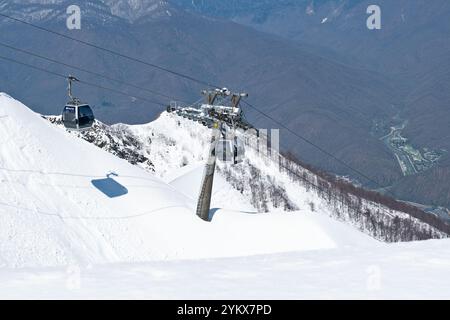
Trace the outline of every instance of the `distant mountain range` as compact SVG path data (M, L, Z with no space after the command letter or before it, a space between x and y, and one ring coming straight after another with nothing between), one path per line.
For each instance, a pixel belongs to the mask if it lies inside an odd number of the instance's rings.
M282 123L373 179L377 184L372 183L285 131L281 133L283 148L294 152L304 161L341 175L347 175L370 187L391 186L404 199L450 206L450 198L440 193L449 184L434 186L425 199L405 188L415 176L404 178L395 156L380 139L398 119L409 121L403 133L417 147L450 150L448 105L448 59L449 45L444 44L450 22L434 18L435 14L443 17L450 12L448 1L379 1L383 9L383 29L378 33L369 32L365 27L367 1L324 0L320 1L211 1L173 0L169 1L91 0L81 2L82 30L70 31L65 27L66 9L73 1L15 1L0 1L0 12L29 21L76 38L190 75L209 83L249 92L249 102ZM0 17L1 42L28 50L172 96L176 99L194 101L199 99L202 85L134 63ZM66 85L63 80L35 70L5 62L0 60L0 89L16 96L41 113L54 114L59 112L66 99ZM146 102L87 87L75 87L75 93L92 104L98 117L108 123L141 123L153 120L164 108ZM169 101L118 83L111 82L15 52L0 46L0 54L66 74L73 73L85 80L164 103ZM243 105L249 120L259 127L277 128L276 124ZM426 186L436 170L450 178L445 155L437 167L417 175Z

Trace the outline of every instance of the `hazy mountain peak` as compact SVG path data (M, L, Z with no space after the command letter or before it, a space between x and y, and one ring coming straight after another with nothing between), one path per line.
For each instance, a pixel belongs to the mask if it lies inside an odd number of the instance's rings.
M59 20L63 20L67 18L67 8L75 3L70 0L0 0L0 8L3 14L4 13L29 22L42 22ZM110 9L102 0L89 0L79 4L78 5L80 6L83 20L107 22L108 21L115 21Z
M155 0L88 0L78 4L84 17L93 20L105 21L117 18L121 18L133 22L144 17L153 17L172 16L175 10L171 7L167 1ZM16 17L30 21L44 21L55 18L61 18L66 16L66 8L74 3L70 0L0 0L0 9L4 12L13 14Z
M148 16L159 16L164 15L171 16L171 9L169 4L167 1L155 0L101 0L108 6L109 6L113 15L129 20L131 23L143 17Z

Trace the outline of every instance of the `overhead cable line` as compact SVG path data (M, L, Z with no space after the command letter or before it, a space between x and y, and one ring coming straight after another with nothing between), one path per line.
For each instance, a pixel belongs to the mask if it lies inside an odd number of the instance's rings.
M106 75L95 72L87 69L72 65L43 56L24 49L18 48L2 42L0 42L0 46L2 46L12 50L45 60L49 62L57 64L83 72L102 78L107 80L112 81L132 87L136 89L146 91L152 94L160 96L166 98L170 100L174 98L162 93L146 88L142 87L120 80L110 77ZM175 99L178 101L187 103L189 103L180 99Z
M244 100L243 103L245 104L265 117L271 120L282 128L283 128L299 139L300 139L328 156L341 164L348 169L371 182L382 188L382 186L376 181L359 170L354 168L342 160L337 157L333 154L327 151L310 140L302 136L279 121L273 117L266 113L258 109L248 102Z
M34 24L30 22L7 15L3 13L0 13L0 16L23 24L58 36L67 39L71 40L90 47L100 50L119 57L138 63L145 65L152 68L157 69L188 80L195 82L202 85L219 88L220 87L197 78L187 75L183 73L172 70L162 66L139 59L116 51L106 48L100 46L83 40L78 39L56 31Z
M163 103L153 100L138 96L129 94L125 92L96 84L82 80L79 80L79 83L89 86L108 91L134 99L138 99L155 105L162 106L166 106ZM26 63L11 58L0 56L0 59L11 62L31 68L40 71L56 76L67 79L67 75L62 74L40 67L39 67Z

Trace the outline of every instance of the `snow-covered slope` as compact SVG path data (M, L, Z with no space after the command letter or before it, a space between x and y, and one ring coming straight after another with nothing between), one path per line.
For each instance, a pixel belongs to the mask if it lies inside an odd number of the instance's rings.
M102 262L146 259L157 253L151 251L153 235L147 233L145 226L149 221L148 216L164 215L175 208L179 214L189 216L189 201L165 183L120 159L68 134L64 131L55 127L21 104L2 94L0 98L0 135L1 139L0 166L0 208L1 214L0 249L0 265L46 265L63 264L72 261ZM112 192L124 195L116 197L107 197ZM107 177L112 171L116 175Z
M254 211L246 212L236 211L243 208L252 209L244 202L239 204L240 198L226 199L229 207L218 206L212 223L203 222L195 216L195 196L198 191L196 167L191 173L180 173L179 177L172 177L173 186L148 172L71 135L64 130L55 126L5 94L0 94L0 266L49 266L73 263L79 264L142 261L166 259L226 257L291 251L333 248L346 244L372 242L373 240L345 225L306 210L288 215L280 213L256 215ZM192 182L191 188L186 187L188 181Z
M239 206L242 201L250 204L256 212L291 211L308 208L347 223L379 240L390 242L420 240L447 237L450 232L450 226L439 219L417 209L389 199L380 199L379 195L355 188L341 179L335 180L330 176L326 177L275 152L275 157L270 158L265 154L256 150L253 136L244 135L240 137L246 142L246 154L243 164L232 166L218 162L213 201L213 205L222 208L230 208L230 203L234 204L233 210L249 211L248 206ZM97 122L91 131L76 135L96 145L101 148L145 169L155 173L169 183L173 180L179 185L183 185L191 191L192 177L197 177L193 185L200 185L201 167L205 162L211 131L197 123L163 112L156 121L143 125L127 125L121 124L110 126ZM62 127L60 117L48 116L49 121ZM268 144L263 138L259 138L259 146ZM192 193L194 200L198 193Z
M203 139L196 134L206 137L201 127L189 128L190 124L180 122L166 114L152 124L126 128L122 141L109 151L118 155L151 156L152 166L131 164L56 126L5 94L0 94L0 283L0 298L208 298L270 298L450 298L448 270L450 253L448 240L387 244L376 241L347 224L331 219L326 211L327 202L317 203L314 212L308 204L310 200L319 201L317 194L300 189L296 191L305 193L297 203L299 210L288 213L271 205L273 212L257 214L245 192L239 192L227 178L227 170L223 165L214 186L214 218L210 224L195 217L194 210L201 170ZM127 150L122 143L139 146L128 134L153 141L134 150ZM100 147L103 141L115 141L115 135L100 135L95 142ZM289 195L296 186L285 184L286 191ZM175 131L171 121L181 129Z
M20 269L12 270L0 269L0 297L11 299L23 298L32 299L96 299L251 299L443 299L450 299L450 240L432 240L431 241L372 246L355 246L337 249L220 259L208 259L181 261L154 262L134 264L117 264L98 266L60 268Z
M347 223L379 240L390 242L419 240L446 237L450 229L443 222L415 209L387 199L380 199L378 195L356 189L351 185L347 185L340 180L334 181L308 169L278 154L279 163L269 159L266 154L256 151L254 143L247 142L245 159L242 164L231 166L218 162L216 179L214 189L213 206L235 210L248 211L247 206L239 206L242 201L250 204L258 212L291 212L300 209L306 209L318 212ZM155 173L169 183L175 183L191 193L194 200L198 194L190 186L200 184L201 167L206 158L211 132L200 124L164 112L154 121L148 124L131 126L122 124L110 126L98 122L91 131L77 135L101 148ZM60 125L58 117L49 117L51 121ZM254 137L242 136L244 142L250 138L254 142ZM260 139L259 144L266 146L266 142ZM197 177L194 183L192 177Z

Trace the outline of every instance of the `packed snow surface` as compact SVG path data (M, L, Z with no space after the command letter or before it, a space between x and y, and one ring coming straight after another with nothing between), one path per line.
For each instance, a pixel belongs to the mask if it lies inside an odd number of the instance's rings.
M0 93L0 298L251 298L450 298L450 241L444 240L387 245L374 240L346 224L338 222L319 212L312 212L306 207L292 213L276 212L258 214L246 199L218 175L214 185L213 218L210 224L195 217L195 207L203 166L194 161L181 168L166 172L163 179L108 153L52 124L7 95Z
M17 298L60 299L99 298L106 299L450 299L450 269L449 240L432 240L427 242L363 247L359 246L326 250L307 251L246 257L157 262L100 265L84 267L25 269L0 269L0 297L11 299Z

